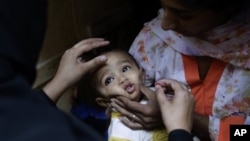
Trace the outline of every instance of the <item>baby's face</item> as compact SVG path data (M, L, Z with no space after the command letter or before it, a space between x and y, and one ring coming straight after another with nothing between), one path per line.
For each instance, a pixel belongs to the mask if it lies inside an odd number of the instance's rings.
M105 65L100 68L96 73L96 77L95 78L98 92L104 97L108 99L111 98L119 96L123 96L128 98L132 100L139 100L140 96L140 91L139 87L140 79L140 70L135 63L127 54L120 52L115 51L117 52L109 52L105 54L108 58L108 60Z

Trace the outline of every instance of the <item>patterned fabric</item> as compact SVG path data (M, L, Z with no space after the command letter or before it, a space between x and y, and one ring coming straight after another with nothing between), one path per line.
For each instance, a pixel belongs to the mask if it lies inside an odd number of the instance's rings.
M148 31L153 32L157 36L163 40L168 46L181 53L192 56L209 56L224 61L233 65L245 68L250 69L250 47L249 49L250 43L250 13L249 11L242 13L243 15L234 18L225 24L217 27L210 31L206 33L201 37L197 38L184 36L171 30L165 31L158 26L161 25L161 21L163 14L163 10L159 10L159 16L152 21L147 24L149 29L141 31L145 34L149 34Z
M209 129L212 140L219 140L219 135L222 134L223 128L229 128L230 121L224 126L222 126L221 121L234 116L238 116L244 118L249 117L250 107L250 23L250 15L249 11L245 11L238 15L237 15L225 24L221 25L206 33L201 37L186 37L171 30L165 31L161 28L161 22L163 14L163 10L160 8L158 17L147 23L136 38L129 51L135 58L141 67L145 70L146 77L145 85L149 86L153 84L155 80L166 78L176 79L177 80L187 84L190 86L195 97L196 105L195 110L199 113L209 115ZM199 73L195 56L210 56L214 59L208 71L206 78L201 82L199 78ZM239 124L240 120L236 120Z

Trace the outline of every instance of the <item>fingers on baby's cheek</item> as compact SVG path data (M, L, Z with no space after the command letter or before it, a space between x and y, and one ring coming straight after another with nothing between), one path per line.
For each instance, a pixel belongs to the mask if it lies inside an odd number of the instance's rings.
M121 97L116 98L118 99L114 99L114 102L120 106L124 107L126 104L126 99L125 99Z

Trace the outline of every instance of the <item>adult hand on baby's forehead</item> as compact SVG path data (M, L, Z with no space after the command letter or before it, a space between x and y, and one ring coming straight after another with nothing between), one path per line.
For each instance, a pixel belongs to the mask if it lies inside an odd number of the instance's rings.
M109 44L109 42L101 38L90 38L92 39L87 39L79 42L73 47L67 50L63 55L60 62L59 67L55 76L43 89L50 97L53 101L57 101L63 92L73 85L78 81L85 75L90 71L95 68L106 62L107 60L106 56L99 56L88 61L86 61L81 58L82 54L83 54L90 51L95 48L101 47Z
M99 56L96 57L88 61L83 60L81 55L92 50L99 47L103 47L109 44L109 41L105 41L104 39L100 38L91 38L89 39L83 40L78 43L64 53L60 62L59 67L57 73L55 77L56 78L60 80L59 82L66 82L68 86L72 85L79 80L90 71L95 68L107 61L107 57L103 55Z

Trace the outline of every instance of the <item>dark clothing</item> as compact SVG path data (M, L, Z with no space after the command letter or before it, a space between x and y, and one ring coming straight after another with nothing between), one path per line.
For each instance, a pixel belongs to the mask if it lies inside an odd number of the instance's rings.
M32 94L31 90L30 93L24 94L19 93L16 95L0 95L0 139L4 141L101 141L105 139L95 132L93 129L81 121L70 116L65 113L61 112L49 98L41 91Z
M40 49L42 45L43 40L46 26L46 5L45 0L1 0L0 7L0 61L1 68L0 75L0 83L7 81L14 80L17 75L22 75L28 84L32 84L35 78L35 68L37 61Z
M36 75L36 70L35 68L40 50L43 40L46 27L46 0L1 0L0 5L0 140L3 141L96 141L103 140L100 135L96 133L93 129L77 119L66 114L58 109L42 91L36 91L32 90L32 84Z
M169 141L193 141L192 137L191 133L190 135L187 131L184 130L178 129L177 130L173 130L173 131L169 133Z

